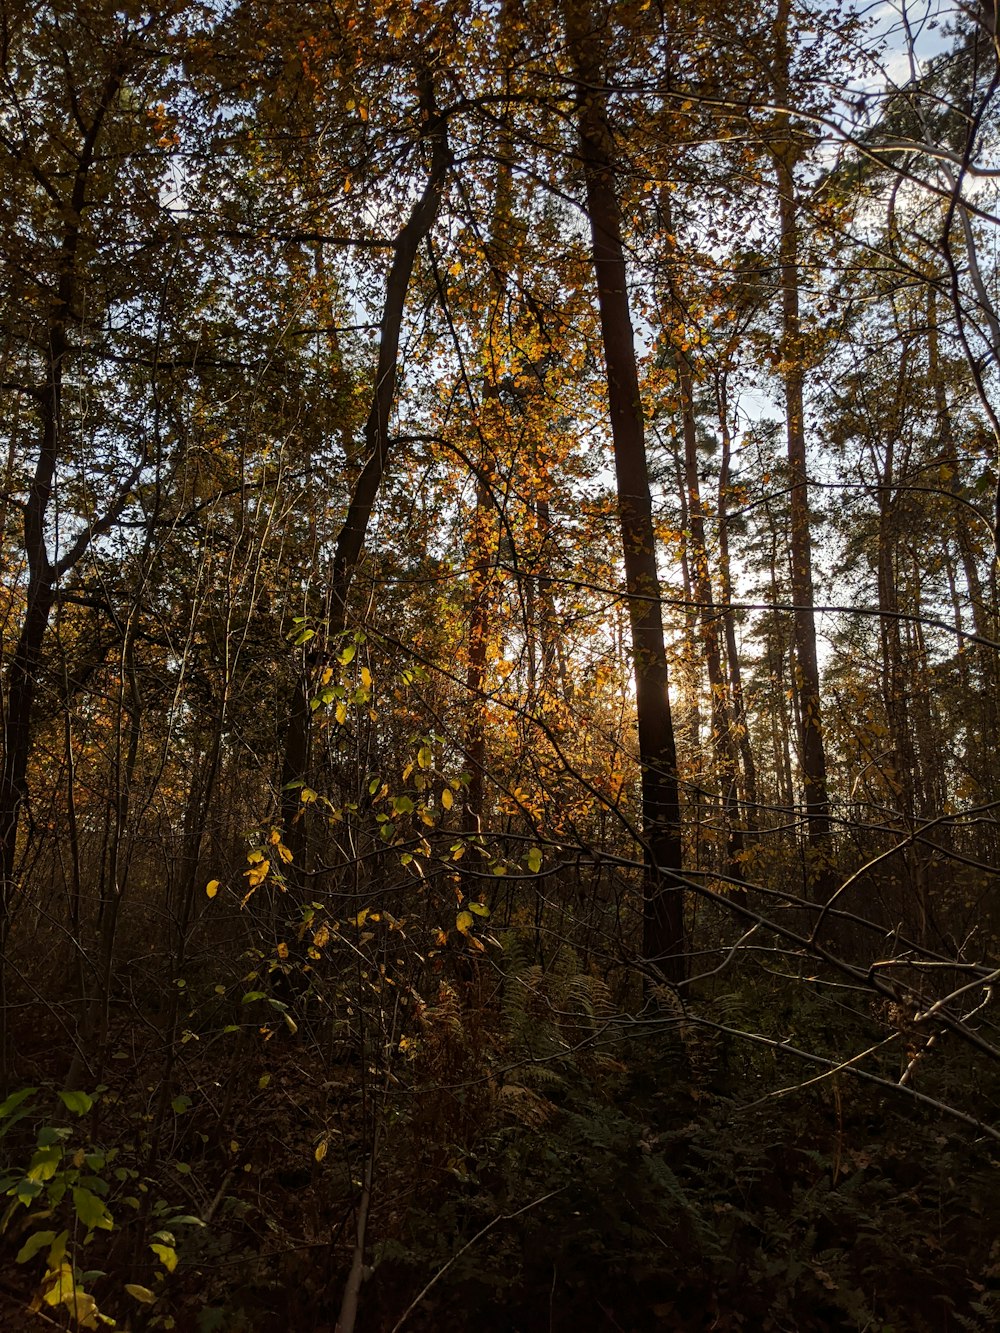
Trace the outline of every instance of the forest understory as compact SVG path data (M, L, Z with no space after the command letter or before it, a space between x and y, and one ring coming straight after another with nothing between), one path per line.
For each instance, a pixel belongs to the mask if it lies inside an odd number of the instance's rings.
M899 0L880 6L764 0L730 11L700 0L0 0L0 1331L163 1330L197 1333L628 1333L701 1329L777 1333L988 1333L1000 1326L1000 466L1000 42L995 1Z

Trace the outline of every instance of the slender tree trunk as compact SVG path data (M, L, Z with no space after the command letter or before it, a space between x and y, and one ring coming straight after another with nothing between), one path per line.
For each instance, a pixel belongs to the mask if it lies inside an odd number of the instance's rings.
M370 407L364 431L365 461L355 484L346 515L336 543L327 599L326 642L334 654L348 622L348 596L361 556L373 510L389 460L389 424L397 386L399 345L407 296L419 247L429 234L438 215L446 177L452 158L448 143L446 118L436 110L432 80L428 74L423 80L421 90L422 138L431 145L431 163L425 187L397 237L387 280L380 327L379 350ZM308 774L311 735L310 689L314 670L325 655L311 653L297 678L285 732L281 803L286 842L293 853L294 874L305 870L306 842L299 788Z
M789 113L782 111L777 114L777 135L772 147L776 171L780 230L780 271L782 294L782 359L786 413L790 500L790 546L795 660L794 683L799 716L800 761L809 841L808 878L810 891L821 897L830 886L830 816L814 608L810 504L808 492L804 414L804 352L800 314L798 237L794 172L799 146L791 130ZM790 0L779 0L775 29L774 92L778 106L788 106L788 31Z
M36 394L41 420L41 437L34 475L23 510L23 542L29 571L25 613L8 672L3 728L4 755L0 777L0 1087L6 1083L8 1052L6 970L11 913L13 908L19 830L27 786L27 772L31 749L35 694L42 665L42 650L54 602L57 579L82 557L94 533L113 520L116 506L74 542L64 558L53 564L48 555L46 531L57 465L63 448L62 389L78 286L81 233L89 181L104 123L124 78L124 66L115 63L105 79L101 95L78 152L70 190L62 202L65 223L59 246L59 277L48 318L43 359L45 374Z
M883 696L893 755L892 782L901 813L908 826L912 826L915 811L914 798L915 770L908 702L908 673L902 648L896 568L898 533L896 486L896 446L902 422L903 401L909 380L909 345L904 345L896 394L889 420L884 423L884 452L881 468L876 458L879 517L877 559L877 578L883 670Z
M655 538L638 377L621 232L621 219L612 166L613 150L599 40L587 0L566 0L567 35L576 78L579 137L606 370L610 422L614 448L618 503L631 631L642 788L643 829L647 875L644 896L643 953L676 983L685 977L684 900L678 876L681 866L681 840L675 743L670 709Z
M976 644L971 653L978 669L979 724L973 746L972 764L985 801L995 799L998 791L998 778L994 747L998 730L998 699L1000 695L1000 668L996 651L985 644ZM955 447L950 405L941 368L936 293L933 284L927 283L927 326L928 372L934 392L939 446L946 467L951 469L952 485L956 497L961 495L962 480ZM975 632L984 639L994 637L995 623L992 618L989 596L984 586L967 511L957 497L952 507L954 540L960 556ZM988 838L982 854L989 859L996 854L997 838ZM968 675L967 658L960 644L959 653ZM990 575L995 574L995 563L990 561Z
M480 478L477 482L475 511L473 518L472 544L475 553L469 588L470 612L469 616L467 683L468 702L467 725L464 745L469 767L469 781L465 801L466 831L473 835L482 831L484 813L486 754L484 690L487 664L489 623L489 585L491 569L490 540L492 527L489 499L486 482Z
M720 790L726 841L726 872L735 879L740 877L743 840L740 824L737 779L738 772L728 686L722 665L719 630L720 619L715 600L709 563L705 527L705 512L701 494L698 460L693 377L689 363L682 351L677 359L685 453L685 469L691 554L693 559L693 580L701 631L701 638L709 683L712 741Z
M717 382L717 400L722 448L718 490L719 561L720 588L725 646L732 702L734 726L743 770L745 820L749 828L756 828L758 797L756 766L750 739L732 599L733 592L729 540L728 510L732 447L725 380L720 378Z

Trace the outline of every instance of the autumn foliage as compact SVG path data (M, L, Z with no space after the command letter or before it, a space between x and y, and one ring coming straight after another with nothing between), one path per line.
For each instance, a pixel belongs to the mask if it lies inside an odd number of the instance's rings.
M511 1329L991 1330L1000 1317L997 1191L1000 601L1000 304L996 250L1000 77L995 6L956 6L922 25L913 14L774 0L737 9L645 0L412 0L0 3L0 410L4 423L0 496L0 1327L217 1331Z

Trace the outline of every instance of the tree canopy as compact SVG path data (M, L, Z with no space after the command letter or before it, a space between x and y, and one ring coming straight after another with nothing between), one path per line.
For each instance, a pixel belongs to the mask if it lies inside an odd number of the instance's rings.
M992 1329L1000 1315L997 1237L1000 573L1000 56L995 5L866 8L776 0L728 10L696 0L338 0L0 2L0 414L5 425L0 502L0 1140L0 1324L218 1330L463 1328Z

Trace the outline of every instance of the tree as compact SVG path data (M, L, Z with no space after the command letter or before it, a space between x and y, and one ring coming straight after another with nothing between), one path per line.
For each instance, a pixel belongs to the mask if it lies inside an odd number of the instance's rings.
M575 78L581 161L606 368L609 419L614 447L619 516L631 630L642 791L643 833L648 879L645 894L643 953L673 981L682 981L685 976L683 894L676 877L681 867L680 819L676 753L670 709L655 541L641 402L615 179L601 36L609 14L570 0L565 8L567 37Z
M177 256L177 223L162 192L162 170L169 157L170 123L162 98L170 96L154 49L171 49L179 5L168 6L151 19L135 18L96 0L69 13L48 4L8 25L4 44L0 144L8 186L2 220L7 306L13 317L8 330L6 400L13 448L21 461L33 436L34 463L8 472L8 494L20 495L23 597L7 630L9 646L5 683L3 771L0 780L0 958L4 956L20 889L18 867L39 692L45 688L44 649L53 611L62 591L135 500L136 488L157 457L155 389L141 393L136 413L93 433L88 427L87 388L106 402L113 385L130 381L138 366L154 365L164 335L163 312L185 269ZM7 1059L6 1035L0 1031L0 1059Z
M795 166L803 148L801 138L794 132L788 107L790 100L789 74L791 58L789 43L790 0L778 0L774 23L772 71L775 103L778 107L770 149L774 160L778 197L782 315L781 357L785 399L790 493L790 550L795 654L794 683L798 705L801 766L808 834L814 856L809 871L813 894L821 898L830 889L830 813L814 609L811 526L807 469L804 391L805 353L802 334L799 291L798 223L796 216Z

